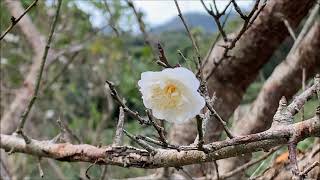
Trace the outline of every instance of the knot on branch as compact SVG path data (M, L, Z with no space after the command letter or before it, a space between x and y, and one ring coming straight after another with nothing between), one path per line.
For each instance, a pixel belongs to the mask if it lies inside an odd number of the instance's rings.
M292 114L288 111L287 107L287 101L285 97L286 96L282 96L282 98L280 99L278 108L273 118L273 122L271 127L273 128L284 125L292 124L293 122L293 118Z
M12 23L12 24L16 24L16 18L13 16L12 15L10 19Z

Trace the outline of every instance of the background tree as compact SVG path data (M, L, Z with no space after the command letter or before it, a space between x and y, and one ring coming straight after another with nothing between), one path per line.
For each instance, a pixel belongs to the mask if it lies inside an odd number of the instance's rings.
M135 2L110 0L80 2L75 0L47 1L28 0L18 1L5 0L1 3L1 179L39 178L39 173L47 179L58 179L91 178L98 179L135 177L149 179L170 177L174 179L217 179L238 178L241 172L243 179L252 178L319 178L319 144L320 122L319 112L315 110L319 103L320 80L315 73L319 73L320 37L319 6L315 0L301 1L278 0L254 1L248 10L241 9L235 1L231 0L224 10L215 9L215 2L203 2L203 6L218 31L213 34L192 26L193 19L178 8L183 1L176 2L178 21L183 29L156 33L143 21L144 16L135 6ZM156 120L145 111L137 85L141 72L177 66L187 67L193 70L202 83L200 91L206 99L206 107L200 116L186 124L178 125ZM106 20L98 26L94 25L88 9L94 9ZM25 119L25 125L22 130L23 134L13 133L21 123L21 115L30 109ZM295 123L284 126L275 125L277 121L290 120L294 116ZM34 105L29 102L36 93ZM286 97L289 102L280 101L282 96ZM271 151L262 155L260 149ZM133 30L138 28L142 33L138 34ZM122 129L126 130L122 141ZM155 171L148 168L164 168ZM40 86L36 94L37 81ZM43 77L38 75L43 69ZM289 101L293 96L297 96L293 101ZM71 164L67 161L80 161ZM46 41L51 36L53 41ZM43 53L46 48L49 54Z

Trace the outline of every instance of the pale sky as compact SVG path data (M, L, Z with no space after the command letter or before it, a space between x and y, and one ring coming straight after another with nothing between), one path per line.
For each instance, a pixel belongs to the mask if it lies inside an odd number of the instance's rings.
M175 4L173 0L133 0L135 5L138 10L144 12L145 16L144 15L144 20L147 24L152 26L161 24L165 22L178 15L177 10ZM105 19L103 16L102 12L98 11L96 7L89 3L89 0L79 0L75 2L83 11L91 15L91 21L93 25L97 27L101 26L105 23ZM207 13L199 0L178 0L179 5L182 13L194 12ZM247 8L253 5L253 0L236 0L238 4L241 8ZM216 0L218 8L222 10L228 4L229 0ZM209 8L209 4L212 4L212 0L204 0Z
M173 0L133 0L134 3L139 10L144 12L146 14L145 19L145 21L152 25L156 25L161 24L165 22L178 14L177 11L175 4ZM201 3L200 0L178 0L179 5L182 12L182 13L189 12L199 12L206 13L206 12ZM252 0L237 0L237 4L238 3L240 7L248 7L252 4ZM216 0L218 8L223 9L228 4L229 0ZM210 2L212 5L212 0L205 0L206 5L209 7Z

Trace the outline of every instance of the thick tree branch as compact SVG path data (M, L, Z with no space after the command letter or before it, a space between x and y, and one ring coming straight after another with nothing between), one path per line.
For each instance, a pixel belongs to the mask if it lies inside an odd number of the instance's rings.
M267 3L267 5L259 15L252 25L242 36L237 43L237 45L230 53L232 56L229 62L233 63L222 62L215 71L215 75L208 80L208 88L211 93L215 92L219 98L216 102L215 107L216 111L220 113L220 115L223 119L227 120L239 104L246 89L256 78L260 69L269 59L275 50L286 37L288 33L286 28L282 21L274 18L275 14L280 12L285 15L293 28L298 26L297 25L300 21L307 13L314 3L313 0L301 2L302 1L280 0L275 0ZM209 73L214 66L214 61L223 55L223 48L216 46L210 55L209 60L204 70L204 74ZM209 121L208 128L210 128L211 132L207 138L213 141L219 138L219 133L217 132L222 130L222 126L214 121ZM275 36L274 31L277 31L280 36Z
M235 48L230 52L232 56L229 63L223 61L215 71L215 74L208 81L208 87L210 95L215 91L218 98L215 103L215 109L223 119L227 120L229 118L241 101L246 89L256 78L261 68L270 58L275 50L288 35L287 29L281 20L274 18L276 13L280 13L286 16L292 27L295 28L313 5L315 1L313 0L302 1L280 0L274 0L267 3L266 7L261 12L255 21L238 42ZM196 134L194 122L191 122L185 125L174 125L171 135L175 141L184 144L192 143ZM206 134L206 140L210 142L214 141L220 138L221 131L223 131L222 125L211 119L208 124L208 128L211 131ZM210 55L203 71L205 75L209 73L214 66L215 59L219 59L222 55L224 49L216 45L215 47ZM191 132L186 137L185 131Z
M126 167L153 168L166 167L174 167L213 161L239 155L246 153L267 150L276 146L288 143L288 138L294 135L300 135L296 138L300 141L308 137L316 136L320 135L320 119L319 115L305 121L283 127L281 130L270 130L260 133L241 137L237 137L233 139L204 145L206 149L212 150L207 154L202 151L194 150L181 150L183 151L158 149L155 155L152 155L147 151L128 146L102 147L99 148L88 144L75 145L67 143L59 144L54 144L49 141L40 141L32 139L29 145L23 139L13 135L7 135L1 134L0 141L1 148L8 151L13 148L15 152L23 153L38 156L51 158L62 161L67 161L71 162L78 161L89 162L99 164L108 164ZM229 144L217 150L214 150L221 145L218 144Z
M270 118L272 117L276 110L278 102L282 96L286 96L288 98L292 97L300 87L301 81L301 67L305 67L307 70L307 77L311 77L319 69L320 61L319 62L320 55L317 50L320 49L320 23L316 22L310 31L298 47L298 49L293 53L288 55L286 59L279 65L276 68L263 86L255 101L252 104L250 108L250 113L237 121L233 129L234 129L236 133L242 135L260 132L267 129L271 124ZM290 106L290 112L293 113L297 106L303 106L295 103ZM309 94L309 91L316 91L316 85L303 93ZM309 96L305 96L305 100ZM286 87L290 86L290 88Z

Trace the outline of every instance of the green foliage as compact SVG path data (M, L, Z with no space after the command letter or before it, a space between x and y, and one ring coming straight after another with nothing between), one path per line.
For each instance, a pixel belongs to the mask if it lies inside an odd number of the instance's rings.
M106 79L114 82L121 97L125 98L128 106L144 114L144 109L137 83L142 72L149 71L157 71L161 69L155 62L151 48L146 46L142 36L132 33L135 22L134 16L122 2L117 0L108 1L115 23L126 22L126 27L120 29L121 37L116 37L110 33L110 29L100 29L93 26L90 20L90 15L79 8L76 0L64 0L60 18L51 48L58 52L67 48L74 44L82 44L86 47L75 56L75 60L70 64L65 72L44 93L42 90L66 65L72 58L74 54L67 54L54 61L46 71L44 79L41 85L41 94L33 108L33 120L37 129L42 130L36 134L46 139L54 138L59 132L56 120L59 118L68 123L69 128L86 143L96 143L97 131L103 120L107 122L101 134L101 141L94 145L101 145L111 144L114 133L114 129L118 116L118 108L116 104L113 112L107 112L107 100L104 87ZM18 42L1 42L1 79L8 89L15 89L22 86L28 68L33 60L33 53L29 45L19 31L17 26L9 33L19 38ZM161 41L169 62L174 65L178 64L195 69L194 61L195 55L191 42L185 31L174 31L151 35L152 39ZM38 5L28 13L43 35L47 36L52 18L52 12L55 8L55 4L39 1ZM217 34L209 34L199 28L191 28L191 32L197 40L201 56L205 56ZM83 171L90 165L86 163L67 163L57 162L67 179L79 179L80 173L83 177ZM130 168L109 167L113 178L124 178L143 175L149 172L147 170ZM137 121L127 117L125 127L128 131L134 134L146 134L154 137L155 132L153 129L139 126ZM266 79L284 54L288 49L288 41L262 70ZM249 103L254 100L262 86L263 82L257 81L248 88L242 103ZM10 25L10 16L6 8L2 8L0 13L1 27L1 32ZM101 11L106 18L105 26L108 22L109 17L102 0L87 1ZM38 171L36 166L26 166L24 171L29 173L30 179L38 179ZM53 179L57 177L45 161L43 166L45 173L46 179ZM231 32L239 26L239 19L235 19L226 25L226 31ZM307 118L314 113L315 102L313 101L307 104L305 112ZM98 166L94 166L90 171L90 177L99 177L102 169ZM312 139L308 139L299 144L299 148L305 149L310 146ZM9 99L1 103L1 109L13 99L13 93L5 97ZM22 4L26 9L34 0L23 0ZM35 164L35 158L29 156L26 161L30 164ZM130 139L124 137L124 143L135 145ZM176 52L180 50L187 59L187 62ZM49 112L53 112L53 116L49 116ZM1 8L5 2L1 1ZM109 118L105 117L109 113Z

